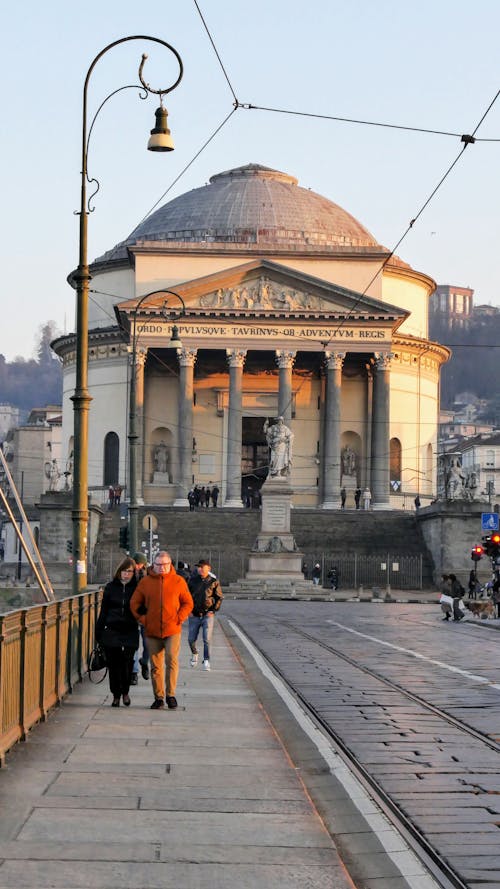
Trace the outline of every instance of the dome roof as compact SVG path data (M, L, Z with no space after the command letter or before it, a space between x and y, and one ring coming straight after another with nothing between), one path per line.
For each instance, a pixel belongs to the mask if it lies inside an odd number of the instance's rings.
M101 261L110 261L124 257L128 247L141 242L158 242L211 245L213 249L219 244L244 246L249 250L269 250L275 252L335 252L363 248L382 249L370 232L345 210L326 198L310 190L299 187L297 179L287 174L254 163L213 175L208 184L178 197L163 206L138 225L127 239L101 257Z

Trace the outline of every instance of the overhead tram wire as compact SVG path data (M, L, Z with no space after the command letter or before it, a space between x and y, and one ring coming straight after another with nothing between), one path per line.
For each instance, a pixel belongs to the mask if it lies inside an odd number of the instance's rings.
M195 5L206 32L233 97L233 108L196 153L175 178L151 208L147 212L135 228L134 231L142 224L179 181L196 160L215 137L222 129L232 116L242 106L237 97L214 41L198 3L194 0Z
M462 134L457 132L445 131L428 128L389 123L389 122L372 121L319 113L294 110L255 105L252 103L243 103L238 106L246 110L255 110L279 114L304 117L322 120L330 120L344 123L412 132L433 135L438 135L456 138L463 138ZM500 141L495 139L493 140L476 140L479 141Z
M353 314L356 308L371 286L383 270L423 213L463 155L468 145L476 143L475 134L483 122L497 100L500 94L500 90L498 90L477 124L471 135L462 135L461 139L463 143L461 150L447 169L439 181L416 214L410 221L406 229L389 253L357 299L350 308L346 318L335 328L335 332L342 328ZM330 340L323 344L326 349L334 340Z
M218 134L240 106L236 105L218 126L191 159L174 179L168 187L157 200L135 227L130 236L131 237L140 225L144 222L179 181L215 137Z
M211 33L208 27L197 0L194 0L194 3L204 27L211 44L216 56L225 78L233 97L235 104L235 110L239 107L241 107L226 70Z

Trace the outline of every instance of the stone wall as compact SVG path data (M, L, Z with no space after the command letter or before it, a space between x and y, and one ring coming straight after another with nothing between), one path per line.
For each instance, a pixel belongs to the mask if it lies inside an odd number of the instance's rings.
M40 511L40 532L39 549L52 584L71 583L72 573L71 554L67 550L67 541L72 539L72 492L48 492L41 496L38 506ZM99 506L91 505L90 510L90 534L88 564L90 564L98 532L100 517L102 510Z
M432 555L435 568L434 581L438 585L441 574L454 572L466 588L470 572L474 565L470 557L472 548L476 544L481 543L482 534L481 525L481 513L491 511L488 502L454 500L439 502L419 510L417 518L426 544ZM477 564L478 579L483 582L489 579L491 575L490 560L484 556Z

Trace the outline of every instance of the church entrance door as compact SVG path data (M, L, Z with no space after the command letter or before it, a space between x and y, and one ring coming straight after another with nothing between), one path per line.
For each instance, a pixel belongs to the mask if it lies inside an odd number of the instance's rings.
M242 417L242 461L241 465L242 481L242 499L245 506L256 509L260 504L260 489L268 475L268 461L269 453L265 435L263 431L264 419L260 417Z

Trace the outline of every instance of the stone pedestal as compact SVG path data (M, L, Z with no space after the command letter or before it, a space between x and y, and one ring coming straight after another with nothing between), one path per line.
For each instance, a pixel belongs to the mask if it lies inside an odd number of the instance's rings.
M342 475L341 480L341 487L345 488L346 494L346 506L347 508L355 506L355 502L354 498L355 492L358 487L356 477L351 475Z
M249 565L246 577L248 579L303 581L302 564L304 555L297 551L296 544L290 529L292 490L288 478L277 477L268 479L261 488L262 506L262 517L261 528L249 558Z
M166 485L170 484L170 480L168 472L163 472L153 471L153 478L152 483L155 485Z

